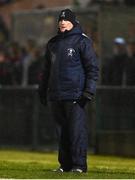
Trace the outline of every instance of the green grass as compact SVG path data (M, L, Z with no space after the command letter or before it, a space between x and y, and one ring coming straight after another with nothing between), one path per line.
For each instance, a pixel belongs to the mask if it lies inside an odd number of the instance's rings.
M31 179L29 178L36 179L65 179L63 178L72 179L105 179L120 179L118 178L125 179L131 179L135 178L135 159L122 158L118 157L108 156L104 156L88 155L88 172L86 173L81 174L65 173L61 174L59 173L51 172L51 170L59 166L57 160L57 153L53 152L53 153L28 152L24 151L6 150L0 150L0 178L9 178L26 179L24 178Z

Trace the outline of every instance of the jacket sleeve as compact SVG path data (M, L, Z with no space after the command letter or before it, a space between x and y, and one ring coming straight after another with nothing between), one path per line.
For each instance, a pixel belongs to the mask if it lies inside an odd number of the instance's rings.
M39 87L38 91L40 96L40 98L47 98L47 92L49 80L50 73L51 63L49 49L47 44L45 55L44 58L43 70L41 71L40 78Z
M96 82L98 79L98 71L99 73L98 63L95 51L93 47L92 42L89 38L86 37L85 36L81 42L81 58L85 74L85 83L84 92L90 93L90 94L94 95L96 91Z

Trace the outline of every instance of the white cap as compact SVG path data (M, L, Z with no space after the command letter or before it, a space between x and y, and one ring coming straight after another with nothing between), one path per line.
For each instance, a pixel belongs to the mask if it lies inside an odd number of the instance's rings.
M115 43L123 45L127 43L126 42L124 38L120 37L116 37L114 40L114 44Z

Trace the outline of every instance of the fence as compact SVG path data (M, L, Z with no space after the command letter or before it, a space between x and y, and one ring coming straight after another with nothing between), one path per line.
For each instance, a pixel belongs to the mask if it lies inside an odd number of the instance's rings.
M48 109L43 107L39 102L36 87L32 86L30 87L25 88L15 87L9 87L1 88L0 91L0 145L3 146L25 146L29 147L36 148L42 145L54 143L55 139L54 137L55 135L54 127Z
M102 86L97 88L96 107L94 103L88 106L88 118L89 140L89 147L94 148L96 154L102 154L130 155L135 156L135 120L134 122L135 116L134 106L135 104L135 87L130 88L130 87L125 88L119 87L104 87ZM0 89L0 146L6 146L29 147L35 149L52 147L50 148L56 149L57 143L57 138L55 132L55 125L48 107L43 107L40 103L38 97L37 91L37 87L31 86L26 88L14 87L6 87Z
M135 136L135 113L134 109L135 101L135 87L129 87L123 88L119 86L120 87L114 87L110 86L103 87L103 86L98 88L97 95L97 118L96 149L96 153L105 154L113 154L120 155L135 156L135 140L134 142Z
M27 147L35 149L43 148L47 148L56 149L57 145L56 125L51 115L49 105L45 108L39 101L39 99L36 86L31 86L24 88L18 86L16 87L6 87L0 88L0 146L25 147ZM93 115L91 112L93 108L94 110L94 106L90 105L89 107L88 124L90 128L89 129L89 146L94 146L95 136L95 121L93 121Z

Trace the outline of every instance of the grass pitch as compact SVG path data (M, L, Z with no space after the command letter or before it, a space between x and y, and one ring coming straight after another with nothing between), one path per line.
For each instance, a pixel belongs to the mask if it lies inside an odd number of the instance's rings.
M57 160L57 153L53 152L54 153L45 153L20 151L10 150L12 151L6 150L0 150L0 178L9 178L26 179L24 178L31 179L84 179L134 179L135 177L135 159L122 158L118 157L108 156L104 156L88 155L88 172L86 173L81 174L67 173L56 173L51 171L51 170L56 168L59 166Z

